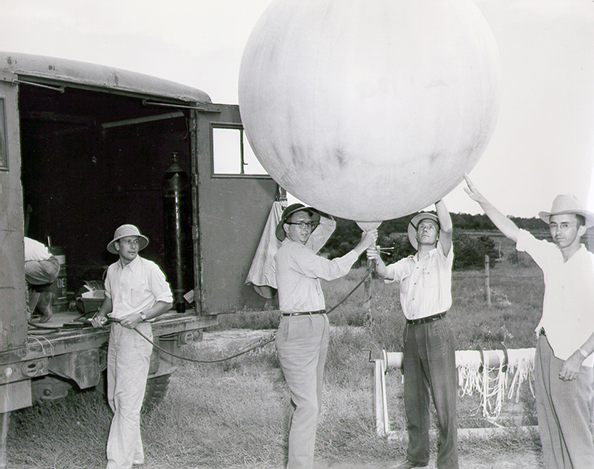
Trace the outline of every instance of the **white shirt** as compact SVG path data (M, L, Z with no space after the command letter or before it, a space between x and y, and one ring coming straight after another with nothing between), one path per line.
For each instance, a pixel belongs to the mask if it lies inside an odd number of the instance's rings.
M24 257L25 261L39 261L48 260L52 255L47 247L43 244L37 241L27 237L24 237Z
M453 259L453 248L450 248L447 257L444 253L439 239L437 247L427 253L424 257L419 259L418 253L404 258L393 264L386 266L388 273L385 283L400 282L400 301L405 317L410 320L423 318L444 312L450 309L452 302L451 290Z
M543 240L539 240L525 230L520 230L516 246L518 251L527 252L542 270L544 275L545 289L542 317L536 329L537 334L544 327L547 338L556 357L562 360L567 360L594 332L594 254L590 252L582 245L578 251L569 259L565 263L561 250L553 243ZM592 366L594 362L594 354L583 361L583 366Z
M171 289L162 271L154 262L138 256L126 266L122 263L121 259L109 266L106 277L105 286L106 296L112 300L112 311L108 316L119 319L129 315L144 311L152 307L158 301L169 303L173 302L173 297Z
M306 245L285 238L275 256L275 270L278 292L280 310L285 313L316 311L325 309L325 300L319 279L332 280L339 278L347 274L352 266L358 258L357 253L353 250L342 257L331 260L326 259L316 254L326 242L334 230L336 222L325 217L322 217L319 225L310 236Z

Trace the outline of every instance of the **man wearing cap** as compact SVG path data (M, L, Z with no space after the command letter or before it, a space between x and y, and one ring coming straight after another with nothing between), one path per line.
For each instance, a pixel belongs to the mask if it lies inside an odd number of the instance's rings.
M119 255L119 260L108 267L105 283L105 299L92 321L93 327L99 327L108 322L108 317L112 321L108 349L107 369L108 401L114 413L110 429L107 445L107 469L129 469L134 464L144 464L144 455L140 430L140 414L144 397L153 345L135 331L135 329L152 340L152 328L148 321L171 309L173 302L172 291L161 269L153 262L139 256L138 252L145 248L149 242L148 238L140 233L136 226L127 224L119 227L115 232L113 240L107 245L108 252Z
M454 340L446 315L452 304L451 283L453 262L452 229L451 217L444 202L440 200L435 205L437 214L422 212L413 217L408 226L408 238L417 253L387 266L382 261L376 248L368 250L368 257L375 260L375 269L378 275L384 278L386 283L400 282L400 302L406 321L404 336L403 370L404 380L404 400L409 439L406 462L391 467L403 469L427 466L430 455L430 399L432 395L437 414L439 431L438 454L436 464L438 468L458 468L456 403L457 385Z
M466 175L467 186L465 190L473 200L479 203L485 213L504 235L516 242L516 249L529 254L543 272L545 285L542 317L536 328L537 342L535 360L535 389L539 430L546 468L594 468L594 447L590 425L593 392L592 385L593 376L594 350L594 255L581 244L581 237L585 235L588 227L594 226L594 213L584 210L578 199L571 195L560 195L555 198L550 212L541 211L539 215L548 225L553 242L537 239L527 231L520 229L482 196Z
M292 412L289 432L288 469L311 469L313 465L316 430L318 417L321 406L323 375L329 340L329 324L325 309L325 301L319 279L332 280L345 276L359 257L377 238L377 230L364 232L361 240L355 248L342 257L329 260L317 255L335 229L336 222L313 208L297 203L286 207L276 231L276 237L282 242L275 256L275 270L277 282L279 305L282 315L276 337L276 343L278 358L291 394Z

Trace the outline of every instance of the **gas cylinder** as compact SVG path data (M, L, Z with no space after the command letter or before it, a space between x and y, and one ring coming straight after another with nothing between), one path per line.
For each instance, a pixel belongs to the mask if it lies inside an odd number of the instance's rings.
M187 174L177 161L178 154L174 152L172 165L166 170L162 183L164 226L165 270L173 291L176 311L181 313L185 312L187 304L183 296L187 292L193 288L193 278L191 216L191 198L190 187Z

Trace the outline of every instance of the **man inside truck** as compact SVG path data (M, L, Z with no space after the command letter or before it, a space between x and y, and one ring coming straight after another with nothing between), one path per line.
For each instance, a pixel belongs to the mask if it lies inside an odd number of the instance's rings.
M129 469L134 465L145 463L140 428L140 414L145 393L153 345L138 333L139 332L152 341L152 329L149 321L171 309L173 300L171 288L159 266L151 261L141 257L137 254L148 245L149 241L134 225L125 224L116 229L113 240L107 245L107 252L119 255L119 260L108 267L105 283L105 299L91 323L95 327L100 327L111 321L107 363L107 395L110 406L114 413L107 443L107 469Z
M37 309L40 313L39 322L44 323L48 321L53 314L53 287L58 277L60 269L60 264L58 259L50 253L48 248L42 243L28 237L24 237L25 278L27 282L27 320L31 319Z

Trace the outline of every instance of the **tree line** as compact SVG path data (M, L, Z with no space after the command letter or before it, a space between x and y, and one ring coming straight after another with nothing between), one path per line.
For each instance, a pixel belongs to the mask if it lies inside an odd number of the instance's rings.
M453 240L456 254L454 264L454 270L482 268L484 264L484 256L488 255L493 261L500 257L494 241L488 233L498 230L486 215L482 214L475 215L451 213L454 230ZM416 214L412 214L407 216L382 222L378 230L379 234L378 243L382 248L389 248L382 256L387 263L394 262L416 252L407 239L407 229L409 222ZM324 253L330 258L339 257L347 253L357 243L361 236L361 230L354 221L337 218L337 228L325 246ZM548 231L548 225L538 218L532 218L510 217L518 227L531 232L536 235Z

